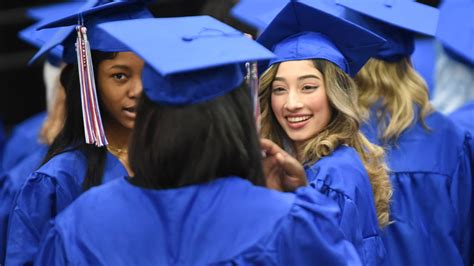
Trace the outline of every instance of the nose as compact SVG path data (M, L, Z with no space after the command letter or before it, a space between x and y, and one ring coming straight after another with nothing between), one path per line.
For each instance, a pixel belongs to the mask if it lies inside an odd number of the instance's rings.
M141 77L140 77L136 79L132 86L128 91L128 96L131 98L135 98L141 94L143 90L143 86L142 82Z
M288 99L284 107L286 109L291 112L294 111L295 111L303 107L303 104L300 98L301 97L298 93L291 91L288 96Z

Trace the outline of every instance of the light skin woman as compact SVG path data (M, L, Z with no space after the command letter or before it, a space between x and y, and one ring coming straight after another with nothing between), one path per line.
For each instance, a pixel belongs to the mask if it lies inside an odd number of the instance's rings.
M354 97L356 92L355 86L348 76L326 61L319 61L319 65L326 65L327 73L332 73L341 77L339 82L335 81L325 80L323 73L316 68L313 60L301 60L297 61L287 61L272 67L261 77L262 135L285 147L284 141L289 141L290 149L296 156L300 162L305 164L312 163L329 154L339 145L347 145L355 148L361 157L372 182L380 225L388 224L388 203L391 193L390 187L385 166L383 162L383 150L379 147L370 143L359 131L360 116L355 106ZM344 84L350 88L345 92L338 84ZM326 84L333 86L329 88Z
M389 203L392 192L384 159L383 149L371 143L359 132L360 116L357 109L356 87L351 78L338 67L329 61L317 60L305 60L285 61L273 65L262 75L260 85L260 100L262 111L262 136L271 140L297 158L300 163L304 165L310 185L340 204L341 212L340 222L347 237L352 240L357 249L357 243L372 241L370 235L358 235L358 231L377 230L373 228L384 227L389 223ZM377 238L378 245L367 244L373 249L383 249L382 239ZM348 163L341 162L347 156L352 156ZM374 217L365 221L356 217ZM360 247L359 254L363 254L366 247ZM356 197L350 191L359 191ZM347 206L356 206L349 211ZM367 229L368 224L372 224L372 229ZM297 180L283 179L289 182ZM368 187L368 191L363 190Z

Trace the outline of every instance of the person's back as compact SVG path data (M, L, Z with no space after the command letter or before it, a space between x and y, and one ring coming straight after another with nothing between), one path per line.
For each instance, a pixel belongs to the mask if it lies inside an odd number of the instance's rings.
M361 108L369 117L369 121L362 129L369 139L384 146L387 153L386 159L390 170L390 177L394 192L391 207L391 219L393 223L386 228L383 236L390 263L394 265L455 265L470 264L469 252L471 233L471 208L472 180L468 149L469 136L455 126L449 119L434 111L430 103L426 83L414 69L410 59L414 48L414 37L416 33L432 36L437 32L439 10L419 3L408 1L396 2L397 8L392 8L381 1L374 1L375 5L367 5L363 3L340 0L341 4L348 8L348 14L352 21L383 36L387 41L382 50L367 63L355 78L360 89L359 100ZM419 20L407 21L402 19L401 15L419 17Z
M114 181L103 187L87 192L60 215L44 241L37 259L37 264L88 264L176 265L231 264L272 264L295 265L334 264L361 264L357 254L333 220L336 208L313 189L302 189L293 194L271 191L265 188L266 182L251 101L239 63L273 57L272 53L228 26L210 17L200 16L166 19L150 19L105 23L98 26L112 39L124 44L143 58L145 62L142 78L144 90L137 108L137 118L130 144L129 159L133 177ZM200 38L203 27L230 34ZM298 177L304 176L304 168L297 163ZM193 56L192 63L175 59ZM130 33L136 33L136 38L130 38ZM269 151L265 160L273 156ZM304 183L288 190L293 191ZM234 58L224 58L223 53Z
M20 264L33 259L40 243L41 236L46 232L49 225L49 221L53 218L75 200L83 191L83 183L86 178L86 168L87 160L84 153L80 150L74 149L70 149L56 156L26 177L15 180L24 182L9 188L15 189L16 195L10 205L10 209L6 242L6 255L5 260L7 264ZM101 182L105 183L127 173L122 164L111 154L107 153Z
M39 135L42 125L46 118L46 112L42 112L31 117L19 124L14 128L10 137L6 140L3 152L3 158L2 167L3 171L7 171L14 167L18 163L23 159L37 150L47 145L42 143L41 144Z
M10 212L15 198L22 185L31 173L40 166L43 158L47 151L47 147L43 147L25 158L11 169L0 176L0 248L0 261L4 261L5 257L6 243L7 231Z
M392 263L415 265L421 263L462 264L463 253L468 252L470 235L469 230L469 220L470 194L464 193L466 189L472 186L471 171L468 160L469 138L465 136L465 132L457 127L450 119L437 112L432 112L425 120L428 130L419 122L404 131L393 145L387 146L387 162L389 166L392 185L395 192L393 198L391 206L393 223L384 230L384 243L389 252ZM370 126L366 125L365 132L374 137L370 131ZM375 138L374 141L382 141Z
M122 178L86 193L58 217L47 241L49 245L62 245L53 256L56 264L93 265L235 265L259 264L268 265L349 265L358 264L358 260L346 261L346 256L337 258L336 254L350 255L354 250L347 247L341 233L333 230L337 213L337 207L330 200L308 188L302 188L296 193L281 193L252 185L249 181L236 177L224 177L209 183L165 190L145 189L132 185L133 179ZM52 265L53 261L36 261L42 265ZM46 244L41 252L48 253L50 248ZM65 244L55 241L59 239L64 240L73 239ZM74 222L80 219L80 223Z
M470 135L474 135L474 100L469 102L460 108L451 113L449 116L453 121L461 127L467 130L472 134Z

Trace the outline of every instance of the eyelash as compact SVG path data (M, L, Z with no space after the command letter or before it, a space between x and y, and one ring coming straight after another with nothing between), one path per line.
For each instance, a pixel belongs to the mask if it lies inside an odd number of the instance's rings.
M303 86L303 90L314 90L319 88L319 86L315 86L305 85L307 86Z
M271 92L274 93L276 93L284 91L285 89L281 87L274 87L276 88L272 88Z
M117 80L120 81L122 81L128 78L128 76L126 74L122 73L115 73L117 74L113 74L112 77ZM120 76L123 78L118 77Z

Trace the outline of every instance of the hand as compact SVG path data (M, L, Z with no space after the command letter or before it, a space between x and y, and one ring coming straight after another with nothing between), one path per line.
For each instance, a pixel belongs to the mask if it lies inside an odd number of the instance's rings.
M294 191L299 187L307 185L307 178L303 166L297 160L282 149L276 144L270 140L266 139L260 139L261 147L265 151L265 156L263 159L263 167L267 188L268 188L280 191Z

